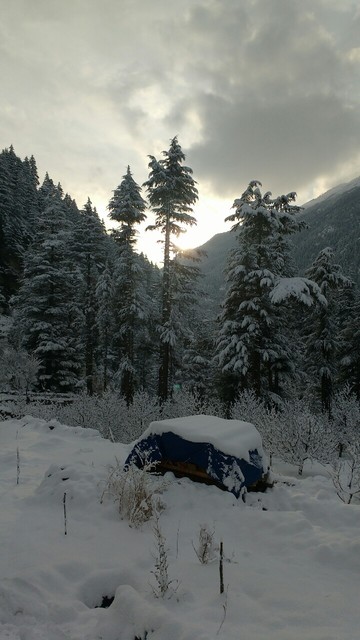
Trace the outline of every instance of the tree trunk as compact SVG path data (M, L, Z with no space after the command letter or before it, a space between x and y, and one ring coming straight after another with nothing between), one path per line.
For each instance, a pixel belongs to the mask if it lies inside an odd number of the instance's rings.
M170 214L168 214L165 233L164 254L163 284L162 297L162 327L169 323L171 314L170 269ZM169 381L171 348L169 343L160 343L160 362L159 373L158 394L161 403L167 400L169 393Z

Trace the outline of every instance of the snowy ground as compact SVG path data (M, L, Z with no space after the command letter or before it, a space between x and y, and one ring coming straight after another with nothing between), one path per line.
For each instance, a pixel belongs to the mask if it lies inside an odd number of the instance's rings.
M130 447L104 440L94 431L47 423L28 417L0 423L0 636L1 640L135 640L200 640L220 638L228 640L357 640L360 627L360 562L359 505L343 505L336 496L332 484L321 469L308 468L303 479L298 479L291 467L278 467L275 486L265 494L250 494L246 505L216 488L175 479L172 475L163 497L166 507L160 518L160 526L166 538L170 577L180 582L172 599L156 599L153 592L155 539L150 521L137 531L120 520L116 506L110 499L99 504L109 465L125 459ZM226 559L224 570L225 593L220 596L218 561L202 566L194 552L201 523L206 523L215 530L216 540L223 540ZM104 595L116 597L110 608L98 608ZM63 498L66 491L67 535L64 535ZM17 446L20 460L20 477L17 485Z

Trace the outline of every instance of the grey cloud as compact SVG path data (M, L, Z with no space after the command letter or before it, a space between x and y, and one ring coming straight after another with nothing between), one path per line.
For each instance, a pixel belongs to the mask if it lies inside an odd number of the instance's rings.
M184 114L190 104L197 109L202 130L202 141L192 145L189 155L199 177L209 183L215 193L234 195L248 179L256 177L269 180L273 189L300 189L327 173L334 174L341 166L358 158L359 148L359 90L350 93L349 86L355 86L356 70L349 65L346 55L348 44L342 35L345 25L349 30L354 12L349 3L337 10L323 2L290 3L286 0L275 0L271 3L258 0L253 3L245 20L247 35L227 43L227 47L234 49L230 64L225 55L220 61L207 58L196 60L196 75L211 76L211 90L195 90L196 96L183 103ZM225 41L222 22L219 14L217 25L217 38ZM181 122L181 110L178 104L172 115ZM336 29L336 18L342 19L340 34ZM233 4L234 17L241 14Z
M209 180L215 193L236 197L248 181L255 178L267 183L267 187L277 192L294 190L298 192L320 175L332 172L351 157L358 154L360 139L360 118L357 111L347 109L335 98L313 96L277 104L256 105L245 101L229 105L217 99L205 100L203 120L210 125L204 142L193 146L189 153L191 161L199 180Z
M355 11L352 0L304 0L298 2L287 0L184 0L180 3L172 0L75 0L60 2L45 0L0 0L3 9L0 30L0 68L3 96L0 106L0 137L5 147L13 142L18 153L33 154L70 192L77 181L81 186L81 197L114 189L129 162L138 181L146 180L147 154L159 155L173 135L178 134L199 181L207 182L218 197L237 195L245 180L255 177L266 181L273 190L295 189L353 159L359 147L359 97L358 64L348 58L346 51L357 46L360 15Z

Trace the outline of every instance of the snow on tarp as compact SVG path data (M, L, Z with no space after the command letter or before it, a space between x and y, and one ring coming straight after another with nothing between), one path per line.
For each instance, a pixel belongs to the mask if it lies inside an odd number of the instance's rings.
M253 425L239 420L228 420L206 415L195 415L186 417L153 422L140 438L134 444L132 450L126 461L125 465L134 464L141 468L145 461L153 463L160 463L165 460L169 460L175 463L190 463L205 471L212 480L233 493L236 497L240 496L244 488L252 485L262 478L266 472L267 466L260 435Z

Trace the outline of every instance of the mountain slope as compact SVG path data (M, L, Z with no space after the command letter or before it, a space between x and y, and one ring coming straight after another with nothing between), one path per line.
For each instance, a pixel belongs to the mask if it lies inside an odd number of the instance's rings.
M220 304L224 298L226 286L225 276L224 272L230 250L236 246L236 235L230 232L218 233L198 249L206 253L199 264L199 267L203 276L200 283L201 288L205 291L206 296L204 304L207 314L211 317L215 317L220 309Z
M360 186L359 181L353 181L348 184L349 189L338 192L332 190L326 198L322 197L306 205L301 217L306 221L308 228L294 238L294 258L301 272L305 270L314 261L320 250L328 246L334 250L337 261L341 264L344 273L360 284Z
M360 177L346 184L342 184L304 205L304 209L299 216L306 221L308 228L292 237L293 255L296 271L302 275L323 248L329 246L334 250L336 259L342 267L344 273L360 285ZM200 262L200 268L203 274L203 279L201 284L207 295L206 305L206 312L212 316L217 315L221 303L224 298L226 286L224 272L229 252L236 245L236 236L229 231L216 235L200 247L208 255Z

